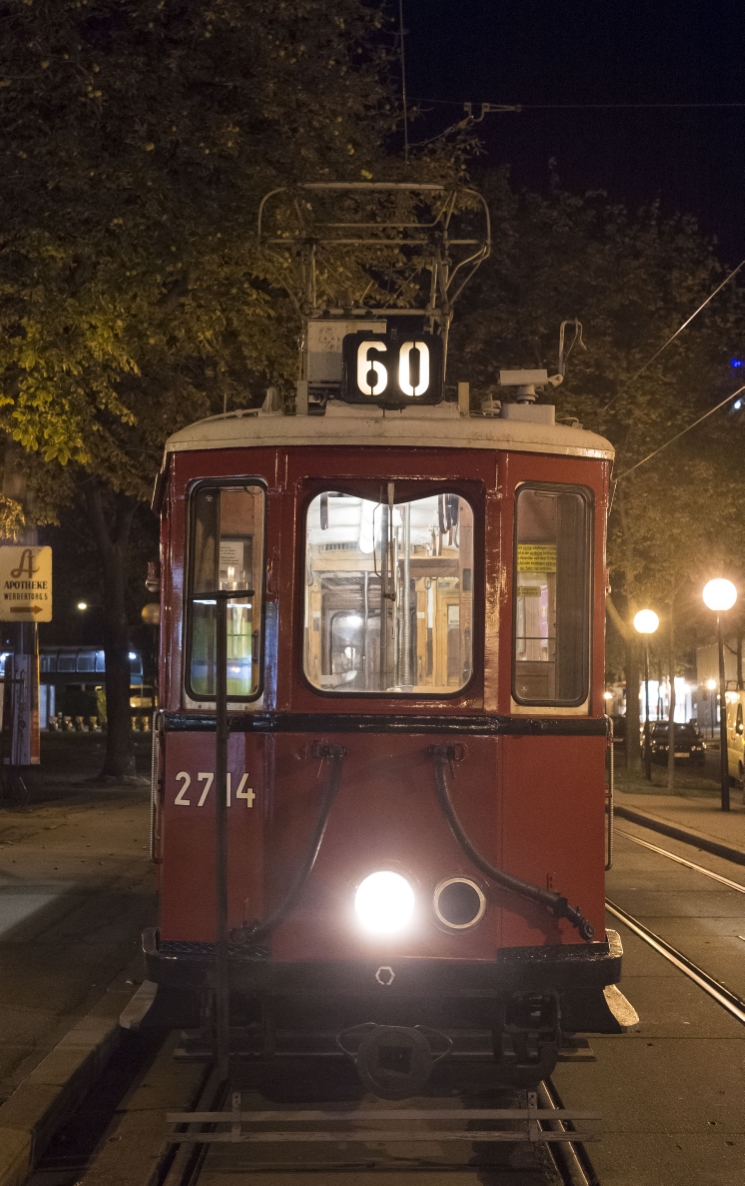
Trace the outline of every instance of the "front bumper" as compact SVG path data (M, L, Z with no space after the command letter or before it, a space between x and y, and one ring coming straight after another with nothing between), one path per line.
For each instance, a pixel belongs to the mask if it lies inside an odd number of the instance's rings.
M516 992L557 993L562 994L614 985L621 979L622 947L618 933L607 930L605 942L499 949L494 962L428 958L395 958L390 960L280 961L256 957L239 947L229 948L230 991L249 996L309 997L438 998L506 997ZM143 933L143 946L148 978L165 987L198 990L214 986L215 960L214 944L161 941L152 927Z

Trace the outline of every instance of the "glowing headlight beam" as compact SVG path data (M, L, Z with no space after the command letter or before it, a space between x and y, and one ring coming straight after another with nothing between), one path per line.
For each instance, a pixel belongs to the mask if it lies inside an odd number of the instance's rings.
M357 889L354 901L356 914L361 924L366 930L379 934L390 934L402 930L409 922L413 913L415 902L413 889L407 880L399 874L391 871L378 871L365 878Z

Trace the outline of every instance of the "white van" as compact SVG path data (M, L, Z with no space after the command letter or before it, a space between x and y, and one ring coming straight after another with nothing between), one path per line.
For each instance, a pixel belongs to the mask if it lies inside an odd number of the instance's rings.
M728 765L729 774L738 781L741 785L745 784L745 691L727 691L725 695L726 701L726 710Z

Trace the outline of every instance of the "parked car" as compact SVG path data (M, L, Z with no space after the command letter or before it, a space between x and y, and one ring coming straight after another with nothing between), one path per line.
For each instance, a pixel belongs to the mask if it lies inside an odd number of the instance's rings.
M675 722L674 729L675 760L687 760L690 765L704 766L705 761L706 745L694 722L680 723ZM669 736L669 722L655 722L651 728L650 746L652 763L666 764L668 760Z

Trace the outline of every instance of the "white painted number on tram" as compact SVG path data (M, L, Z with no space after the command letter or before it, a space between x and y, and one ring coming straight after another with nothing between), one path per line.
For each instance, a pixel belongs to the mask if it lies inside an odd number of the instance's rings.
M429 387L429 349L424 341L410 341L402 344L399 355L399 387L406 396L417 396L425 394ZM415 375L415 369L412 365L411 354L415 349L418 353L419 362L418 377Z
M380 395L385 391L388 379L388 374L384 363L370 358L368 353L373 349L382 352L387 350L386 342L377 341L364 341L360 343L357 353L357 383L360 391L367 395Z
M254 790L246 785L249 775L244 771L233 794L231 773L227 773L226 802L229 807L233 799L245 801L247 809L254 805L255 795ZM192 777L187 771L181 771L175 777L176 782L182 784L176 796L173 804L187 807L192 805L192 799L186 797L192 783ZM196 777L199 788L199 796L195 803L196 807L203 807L206 803L215 778L214 772L199 772Z
M391 373L395 374L396 360L388 356L385 360L374 357L371 352L388 353L387 342L379 340L362 340L357 349L357 387L362 394L369 396L380 396L387 389ZM430 351L426 341L403 341L398 352L398 388L403 395L413 397L426 395L430 386Z

